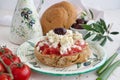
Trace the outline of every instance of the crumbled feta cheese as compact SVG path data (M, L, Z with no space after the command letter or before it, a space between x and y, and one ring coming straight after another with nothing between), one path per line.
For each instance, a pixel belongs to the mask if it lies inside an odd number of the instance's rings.
M46 34L46 36L48 40L49 41L43 41L43 43L39 43L39 46L41 46L45 43L49 45L51 47L57 48L59 43L61 45L60 49L60 53L61 55L66 54L68 50L70 51L72 47L77 48L80 50L83 49L79 46L75 45L75 41L79 40L81 43L82 44L84 44L85 43L82 37L82 34L78 32L74 32L70 30L67 30L66 34L62 35L59 35L53 32L55 31L52 30L50 31Z

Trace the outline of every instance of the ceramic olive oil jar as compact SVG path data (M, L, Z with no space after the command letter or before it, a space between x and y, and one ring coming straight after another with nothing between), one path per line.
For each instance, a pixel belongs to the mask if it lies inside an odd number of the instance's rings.
M9 36L10 41L16 44L21 44L26 41L30 39L39 37L43 35L42 29L39 21L39 16L34 5L34 4L33 0L18 0L14 13L11 25L10 32L10 38Z

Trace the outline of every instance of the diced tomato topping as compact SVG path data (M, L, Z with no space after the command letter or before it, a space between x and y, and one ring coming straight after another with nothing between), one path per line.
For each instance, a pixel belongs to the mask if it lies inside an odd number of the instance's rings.
M71 50L68 50L67 53L63 54L63 56L67 56L72 55L76 53L78 53L82 51L82 49L75 48L71 48Z
M43 50L50 47L46 44L43 45L45 46L41 46L40 49L40 50L45 51Z
M60 53L60 49L61 45L59 43L57 48L51 47L48 46L50 45L45 44L44 45L40 47L40 51L41 50L43 54L52 55L50 54L61 55ZM67 52L61 56L66 56L73 55L73 54L81 52L86 45L86 43L82 44L81 43L79 40L75 42L76 47L77 46L80 46L82 48L75 48L77 47L73 48L72 46L71 50L67 50Z
M77 53L83 51L80 49L76 48L72 48L71 51L73 53Z
M60 54L59 50L60 52L59 48L54 48L50 47L52 48L45 48L43 51L44 54L52 55L50 54L60 55Z
M60 55L60 51L59 48L50 48L50 52L48 53L53 54Z

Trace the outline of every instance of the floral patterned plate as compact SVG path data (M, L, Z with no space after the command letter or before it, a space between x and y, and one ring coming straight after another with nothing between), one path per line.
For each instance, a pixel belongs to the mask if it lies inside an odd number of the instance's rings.
M51 67L45 65L39 62L34 55L34 47L36 43L41 39L39 38L35 39L29 40L28 41L24 43L19 47L17 51L17 55L19 56L22 61L23 62L27 64L30 68L36 71L41 73L48 74L56 76L68 76L81 74L89 72L94 70L98 68L103 64L104 64L104 63L106 59L106 54L103 48L99 45L95 43L89 42L88 42L92 51L93 55L91 55L91 56L87 62L83 63L74 64L74 65L67 67L63 68L59 68Z

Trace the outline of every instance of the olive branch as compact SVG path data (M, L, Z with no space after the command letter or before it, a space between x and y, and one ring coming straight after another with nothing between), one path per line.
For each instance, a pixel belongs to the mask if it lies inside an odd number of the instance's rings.
M96 36L91 40L94 41L101 41L100 44L102 46L104 46L107 41L107 40L112 41L114 40L109 36L112 35L116 35L120 33L116 31L111 31L113 32L110 31L112 26L111 24L106 25L105 21L102 19L100 19L100 20L95 23L94 23L87 25L88 24L84 24L81 26L89 32L85 35L84 40L85 38L85 40L91 36L94 35Z

